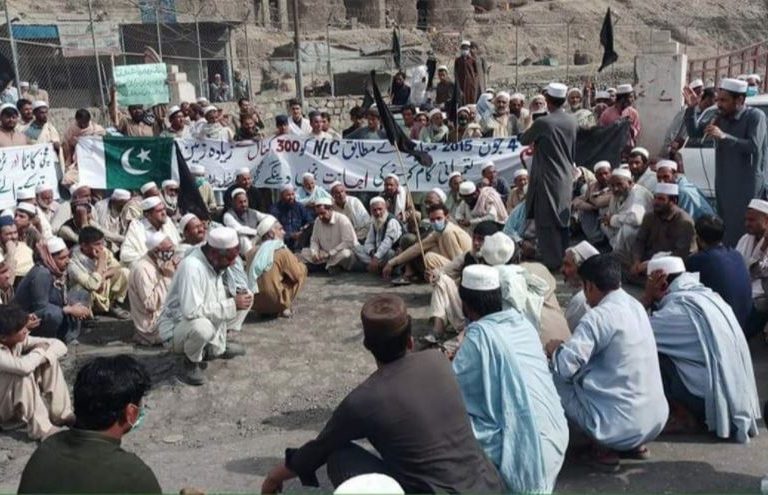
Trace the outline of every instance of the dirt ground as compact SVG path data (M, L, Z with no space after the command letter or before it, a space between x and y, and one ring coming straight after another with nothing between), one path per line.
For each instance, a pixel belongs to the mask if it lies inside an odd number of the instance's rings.
M374 362L363 346L358 312L367 296L390 290L405 297L415 321L415 334L420 335L427 331L428 286L418 285L393 289L366 275L357 274L335 277L313 276L299 299L293 319L254 320L245 325L239 340L247 346L248 355L228 362L213 362L208 369L208 384L195 389L175 380L175 359L159 351L139 351L115 338L128 336L129 327L124 324L104 324L75 348L71 348L65 365L72 384L75 370L92 356L125 352L136 353L151 371L157 384L147 400L148 414L142 427L124 438L123 447L138 454L154 469L166 493L192 486L211 492L257 492L267 471L283 457L285 447L297 447L317 434L337 403L374 369ZM594 473L573 461L567 461L558 481L557 492L759 492L760 480L768 468L768 436L762 427L760 436L745 446L719 442L708 436L665 438L651 444L652 458L644 462L626 462L619 473L612 475ZM23 466L36 446L21 431L0 432L0 492L15 492ZM766 397L768 378L766 349L761 344L752 346L761 397ZM289 492L307 492L295 480L284 487ZM331 488L321 468L321 490L328 492Z

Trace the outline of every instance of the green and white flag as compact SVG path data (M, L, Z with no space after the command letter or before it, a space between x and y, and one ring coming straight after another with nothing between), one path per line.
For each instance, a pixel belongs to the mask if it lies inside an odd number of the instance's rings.
M121 137L106 136L82 138L78 141L76 152L79 174L79 183L98 189L111 189L120 188L130 190L138 190L145 182L154 181L159 185L162 181L178 176L174 138L138 137Z

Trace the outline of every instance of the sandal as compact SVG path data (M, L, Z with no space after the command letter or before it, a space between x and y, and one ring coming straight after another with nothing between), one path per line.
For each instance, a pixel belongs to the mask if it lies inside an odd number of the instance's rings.
M409 279L405 277L400 277L391 281L392 285L397 286L404 286L411 285L412 281Z

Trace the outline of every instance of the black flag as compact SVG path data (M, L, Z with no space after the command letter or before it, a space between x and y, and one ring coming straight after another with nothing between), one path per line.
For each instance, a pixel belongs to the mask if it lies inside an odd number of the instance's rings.
M394 28L392 34L392 54L395 65L398 70L402 69L401 68L401 59L402 55L400 42L397 28Z
M4 55L0 54L0 91L4 90L8 85L15 78L15 74L14 69L12 64Z
M184 157L178 144L174 143L176 155L179 177L179 194L178 203L180 211L184 213L192 213L202 220L210 221L210 213L201 195Z
M371 71L371 79L374 99L377 107L382 125L387 135L388 141L400 151L413 157L417 162L426 167L432 165L432 158L427 152L416 149L416 145L410 138L406 136L401 127L396 123L392 114L389 108L384 101L376 82L376 75L375 71Z
M604 52L602 62L598 72L602 71L606 67L614 63L618 60L618 55L614 50L614 39L611 12L610 8L608 8L603 23L600 34L600 43L604 48Z
M437 65L437 60L435 57L434 53L430 51L426 62L427 72L428 70L427 86L427 90L433 90L433 83Z

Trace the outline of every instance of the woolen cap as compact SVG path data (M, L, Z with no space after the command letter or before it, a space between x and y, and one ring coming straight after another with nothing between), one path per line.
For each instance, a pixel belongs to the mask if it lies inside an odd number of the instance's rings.
M490 236L485 237L482 247L479 253L480 257L488 264L492 266L503 265L509 262L515 252L515 243L510 237L502 232L498 232Z
M400 335L408 326L410 322L410 317L407 311L407 306L402 298L394 294L381 294L370 297L365 303L361 311L361 318L365 339L379 340L383 340Z
M660 270L666 275L682 273L686 271L684 262L680 257L670 256L664 256L662 257L654 258L648 261L647 268L647 274L649 275L656 271Z
M497 270L491 266L475 264L465 267L462 273L461 286L469 290L484 291L488 291L500 289L500 278Z
M237 232L233 229L228 227L219 227L209 231L207 244L211 247L217 249L232 249L239 246L239 240Z

